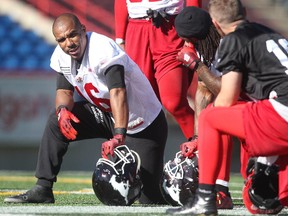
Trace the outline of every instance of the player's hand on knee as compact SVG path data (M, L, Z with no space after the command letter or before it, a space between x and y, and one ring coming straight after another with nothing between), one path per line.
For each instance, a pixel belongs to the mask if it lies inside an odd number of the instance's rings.
M198 149L198 139L196 138L190 141L186 142L185 142L180 145L180 150L183 156L186 157L190 158L194 157Z
M176 58L179 61L183 63L183 65L184 65L194 71L195 70L197 66L200 61L200 60L197 54L193 48L186 46L182 48L182 49L178 54Z
M75 140L76 138L77 132L73 127L71 123L71 121L78 123L80 122L78 118L67 109L68 108L64 106L60 106L57 110L58 120L58 124L61 132L67 139L71 140Z
M125 140L125 136L122 134L115 134L113 138L109 140L102 143L102 151L101 153L103 158L109 159L108 158L109 153L113 158L114 154L114 149L119 146L124 144Z

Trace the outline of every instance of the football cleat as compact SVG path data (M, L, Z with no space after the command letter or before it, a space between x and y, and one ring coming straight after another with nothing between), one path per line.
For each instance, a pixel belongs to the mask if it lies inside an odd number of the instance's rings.
M228 195L223 192L219 191L221 192L217 192L216 197L216 201L217 209L233 209L233 204L230 193Z
M4 201L6 203L54 203L55 201L53 193L51 188L46 188L42 186L38 185L37 185L33 187L33 188L22 194L5 198Z
M175 215L185 215L204 216L217 216L218 214L217 208L216 205L216 192L207 194L201 193L197 190L193 204L192 202L191 202L181 207L177 208L173 208L167 209L166 213L168 214Z

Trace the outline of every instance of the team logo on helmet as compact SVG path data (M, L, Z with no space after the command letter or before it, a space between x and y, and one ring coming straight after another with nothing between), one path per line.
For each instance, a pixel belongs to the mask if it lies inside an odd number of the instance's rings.
M122 145L114 149L115 156L108 160L109 159L100 158L96 164L96 168L92 176L92 184L94 192L97 197L103 204L107 205L128 206L132 204L139 198L141 193L142 183L140 177L140 169L141 161L139 155L135 151L131 150L125 145Z
M170 160L164 165L163 174L161 180L161 191L164 198L168 203L174 206L184 205L189 201L194 198L195 192L198 186L198 157L197 153L193 158L189 159L188 157L183 157L181 151L176 153L174 160Z

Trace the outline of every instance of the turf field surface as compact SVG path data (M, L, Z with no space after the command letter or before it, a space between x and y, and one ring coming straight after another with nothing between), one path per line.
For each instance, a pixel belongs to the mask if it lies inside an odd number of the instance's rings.
M153 216L164 215L167 208L171 208L171 206L167 205L162 206L156 205L143 206L136 202L136 203L129 207L115 206L105 206L97 199L93 192L91 184L92 173L86 172L62 172L58 177L53 189L55 197L55 204L8 204L3 202L5 197L22 193L34 186L36 179L33 172L7 171L0 171L0 215L83 215L103 215L108 216L112 215L123 216L140 216L149 215ZM219 210L218 215L251 215L245 208L242 201L241 190L243 186L243 181L239 174L231 174L230 189L234 204L234 210ZM278 215L288 215L288 211L285 209Z

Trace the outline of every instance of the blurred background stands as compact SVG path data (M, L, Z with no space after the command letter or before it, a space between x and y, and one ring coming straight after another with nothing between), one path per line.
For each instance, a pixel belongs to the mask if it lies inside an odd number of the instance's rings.
M8 16L0 16L0 36L2 39L0 42L0 69L6 69L4 70L0 70L0 72L12 70L16 70L20 72L28 72L40 70L42 74L42 72L46 72L50 70L49 64L50 62L50 57L55 47L55 46L49 44L40 37L36 35L33 31L23 29L19 24L14 21Z
M51 29L54 18L64 12L71 12L76 14L86 26L88 31L96 31L114 39L114 0L6 0L1 0L0 13L0 60L0 161L0 169L15 170L34 170L36 166L38 147L49 109L53 107L55 95L55 74L49 67L51 55L56 45ZM242 0L247 9L248 20L258 22L267 25L288 37L287 19L288 15L287 11L288 0ZM71 146L63 164L63 170L93 170L96 162L100 155L100 145L102 141L92 140L80 144ZM178 126L169 115L169 133L167 146L165 154L165 161L173 158L179 149L179 144L185 140ZM239 145L235 145L233 151L232 172L239 172ZM203 7L207 6L208 0L203 0ZM47 108L48 104L52 106Z

